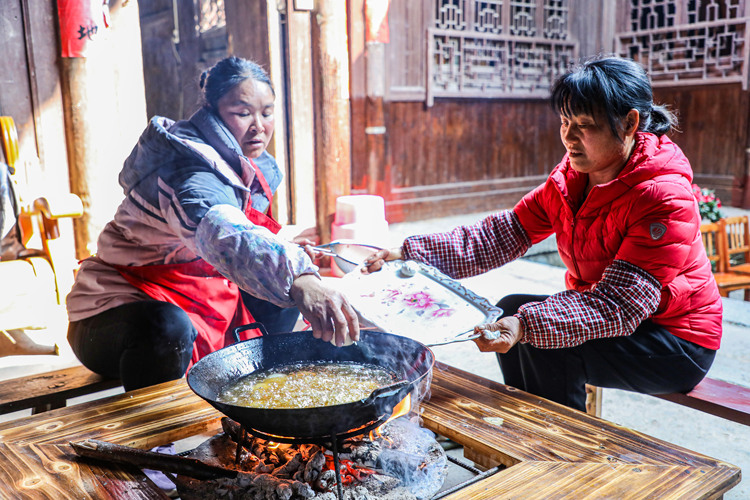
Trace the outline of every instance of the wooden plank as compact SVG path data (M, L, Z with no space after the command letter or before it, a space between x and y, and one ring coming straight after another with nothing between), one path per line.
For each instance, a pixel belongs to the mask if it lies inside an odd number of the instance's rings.
M121 386L119 380L106 378L94 373L81 365L54 371L4 381L0 386L0 414L30 408L35 408L45 405L49 405L49 409L63 407L68 399Z
M83 500L94 499L168 499L167 495L135 467L124 467L108 463L104 464L78 459L69 444L23 445L0 443L0 454L3 458L0 468L0 495L4 498L74 498Z
M578 500L610 498L621 500L643 500L657 498L719 498L723 489L722 483L725 479L723 470L704 470L698 467L614 464L578 464L554 462L526 462L500 472L446 497L447 500L460 500L468 498L475 500L511 499L526 500L535 499ZM690 488L685 487L685 478L690 478ZM737 477L734 486L740 481Z
M710 378L704 378L693 390L686 394L679 393L665 394L654 394L658 398L673 402L699 410L745 425L750 425L750 388L745 387Z
M603 420L493 381L438 363L434 371L430 399L423 407L422 417L424 426L486 456L494 459L493 463L511 466L522 461L547 461L673 465L703 465L713 467L727 464L638 432L611 424Z
M209 432L219 432L221 414L191 391L183 379L65 408L53 410L29 417L23 417L0 425L0 442L11 442L32 444L64 442L92 438L145 449Z

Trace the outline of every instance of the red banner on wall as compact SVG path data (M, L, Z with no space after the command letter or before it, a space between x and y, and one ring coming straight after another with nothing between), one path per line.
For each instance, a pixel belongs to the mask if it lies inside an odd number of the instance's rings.
M85 57L90 44L100 35L100 30L104 29L104 7L108 3L101 0L58 0L58 16L60 25L61 45L61 57Z

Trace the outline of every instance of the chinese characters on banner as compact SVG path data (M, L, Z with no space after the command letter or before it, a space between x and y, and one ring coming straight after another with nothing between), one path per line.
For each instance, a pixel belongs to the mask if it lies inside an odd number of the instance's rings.
M89 45L101 35L101 31L108 26L108 0L58 0L58 16L60 25L61 45L61 57L86 57Z

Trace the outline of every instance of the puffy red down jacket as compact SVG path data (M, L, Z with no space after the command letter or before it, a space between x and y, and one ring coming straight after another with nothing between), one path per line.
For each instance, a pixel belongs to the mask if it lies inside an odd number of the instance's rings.
M555 233L560 255L567 268L566 287L585 292L601 279L605 269L614 259L624 260L646 271L658 280L662 287L660 304L651 319L677 336L710 349L719 349L722 327L722 303L700 235L700 219L695 198L691 190L692 170L684 152L666 136L658 137L649 133L638 133L634 150L627 164L617 178L606 184L595 186L581 204L587 177L571 168L567 154L555 168L545 183L524 197L516 206L514 210L532 242L536 243Z

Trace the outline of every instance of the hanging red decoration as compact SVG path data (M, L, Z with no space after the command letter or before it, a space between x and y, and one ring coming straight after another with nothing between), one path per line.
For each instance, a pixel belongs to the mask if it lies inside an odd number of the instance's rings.
M100 36L102 31L107 25L105 15L109 1L95 0L58 0L58 16L60 25L61 45L61 57L86 57L90 44Z
M366 29L365 37L367 42L389 43L389 38L388 12L390 0L365 0L365 7Z

